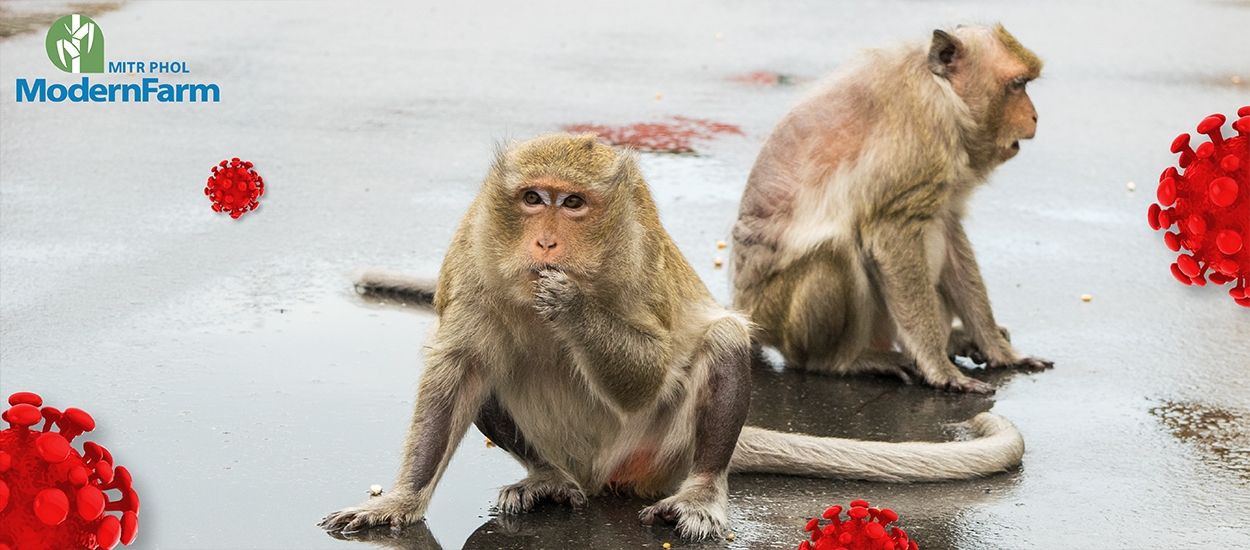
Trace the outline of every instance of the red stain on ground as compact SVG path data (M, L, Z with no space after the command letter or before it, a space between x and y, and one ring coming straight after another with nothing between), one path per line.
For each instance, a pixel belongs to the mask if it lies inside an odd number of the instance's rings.
M768 71L760 71L747 74L731 77L730 80L743 83L761 86L785 86L799 83L799 79L794 76Z
M641 151L675 153L693 153L692 141L700 139L710 139L719 134L731 134L744 135L739 126L706 120L683 117L672 117L673 122L657 123L640 123L627 126L605 126L585 124L564 126L563 130L571 133L594 132L603 140L614 146L629 146Z
M775 85L781 82L782 77L779 73L764 71L760 71L744 75L733 77L732 80L749 84L764 85Z

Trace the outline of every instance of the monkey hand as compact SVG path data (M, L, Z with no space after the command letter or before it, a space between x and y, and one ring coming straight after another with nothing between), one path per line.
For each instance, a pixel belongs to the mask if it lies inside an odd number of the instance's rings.
M581 291L577 284L564 273L557 270L541 270L539 274L539 279L535 284L535 307L540 317L550 322L555 322L564 314L568 312L581 295Z
M951 341L947 352L952 355L964 355L976 363L983 364L988 368L996 368L1011 367L1040 370L1054 367L1052 362L1039 358L1021 355L1010 343L1010 334L1005 327L998 326L998 331L1002 338L996 338L983 347L976 344L967 336L963 335L963 331L952 332Z
M387 526L378 526L350 534L345 534L329 530L327 534L334 539L358 542L366 542L377 548L391 548L399 550L443 550L441 546L429 528L427 522L421 521L405 527L400 533L395 533Z
M407 525L417 523L423 519L427 502L422 502L420 498L409 491L397 490L368 500L356 507L347 508L327 515L318 525L327 531L344 536L350 536L374 526L389 525L393 534L397 534Z
M985 364L987 368L1001 368L1010 367L1040 370L1053 367L1053 362L1042 359L1021 354L1011 345L1004 334L1004 339L995 346L987 346L990 350L969 356L974 361Z
M575 509L583 508L587 503L587 496L578 484L553 469L536 471L521 481L500 490L496 503L496 509L502 514L515 514L531 510L540 500L549 499L559 503L567 503Z

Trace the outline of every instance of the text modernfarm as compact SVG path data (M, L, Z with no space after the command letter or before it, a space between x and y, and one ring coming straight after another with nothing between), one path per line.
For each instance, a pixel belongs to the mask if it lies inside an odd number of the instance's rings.
M80 83L67 86L57 83L48 85L45 78L34 79L33 84L23 78L17 79L16 98L17 102L62 102L66 100L73 102L149 102L154 95L157 102L220 102L220 90L217 84L160 84L158 78L142 78L142 84L91 84L88 77L83 77Z

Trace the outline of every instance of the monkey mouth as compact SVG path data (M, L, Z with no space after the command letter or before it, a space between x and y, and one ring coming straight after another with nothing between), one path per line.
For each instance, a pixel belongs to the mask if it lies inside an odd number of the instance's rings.
M1010 146L1010 149L1017 151L1020 149L1019 141L1017 139L1015 142L1014 140Z

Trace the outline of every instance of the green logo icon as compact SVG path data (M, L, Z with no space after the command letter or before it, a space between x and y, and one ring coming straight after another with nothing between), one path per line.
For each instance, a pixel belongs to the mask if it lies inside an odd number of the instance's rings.
M63 16L51 26L46 36L46 47L49 58L53 64L63 71L71 73L103 73L105 68L104 53L104 36L98 25L90 18L77 14Z

